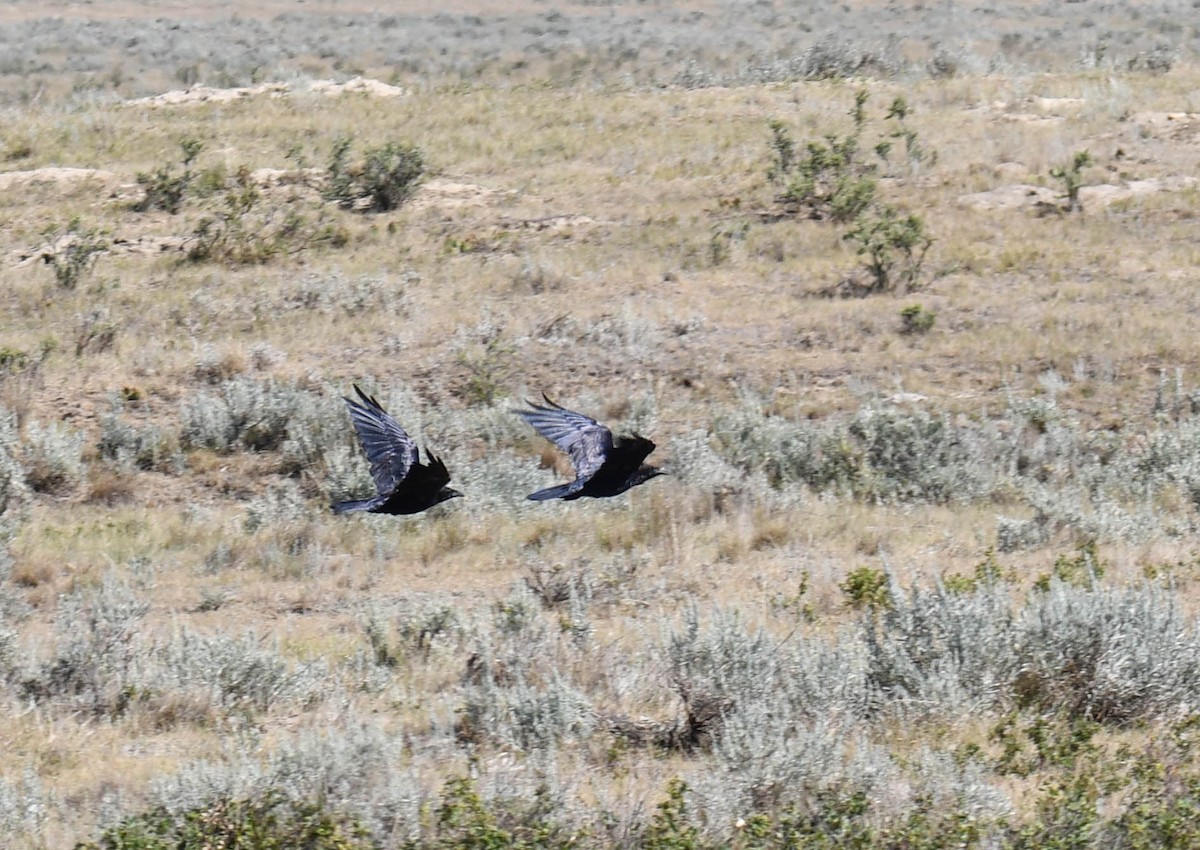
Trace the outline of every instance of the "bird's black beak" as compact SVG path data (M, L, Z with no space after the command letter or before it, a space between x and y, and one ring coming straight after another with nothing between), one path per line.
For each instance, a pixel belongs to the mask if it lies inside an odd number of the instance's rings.
M461 498L465 495L461 492L451 488L447 488L447 498Z

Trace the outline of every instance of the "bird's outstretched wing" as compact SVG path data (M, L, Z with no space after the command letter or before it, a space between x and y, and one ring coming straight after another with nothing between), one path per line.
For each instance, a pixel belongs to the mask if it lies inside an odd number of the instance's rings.
M405 478L418 458L418 450L415 443L404 430L379 404L375 398L364 393L358 386L353 386L361 402L345 397L346 403L359 440L370 464L370 472L380 495L390 495Z
M445 464L441 459L431 454L426 446L427 465L416 463L409 472L408 483L406 487L410 486L418 488L423 491L436 492L450 483L451 477Z
M591 478L603 464L613 450L613 438L609 429L592 419L579 413L568 410L556 404L543 394L545 405L528 402L532 409L515 411L541 434L567 453L576 473L576 481L582 483Z
M630 466L634 468L641 464L657 446L652 440L635 433L619 437L616 446L617 452L625 458Z

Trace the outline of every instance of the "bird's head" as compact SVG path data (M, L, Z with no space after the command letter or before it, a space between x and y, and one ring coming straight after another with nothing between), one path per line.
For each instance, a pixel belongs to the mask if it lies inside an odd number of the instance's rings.
M658 467L647 464L642 464L635 473L635 479L634 484L640 484L652 478L670 474L669 472Z
M463 493L452 488L448 487L443 487L437 492L435 504L455 498L465 497Z

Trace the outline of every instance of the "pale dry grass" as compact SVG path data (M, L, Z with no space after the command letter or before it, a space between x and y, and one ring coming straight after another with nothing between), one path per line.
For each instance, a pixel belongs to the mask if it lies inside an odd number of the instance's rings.
M22 167L102 167L116 175L117 189L58 184L0 196L0 338L3 346L33 353L46 338L57 342L32 385L22 385L24 421L66 421L94 442L111 395L137 389L139 404L126 409L136 423L178 428L182 400L236 375L275 378L331 395L373 378L385 390L402 388L426 411L449 410L460 420L505 414L502 407L541 392L611 420L652 402L649 431L669 459L669 444L753 392L774 415L825 422L898 394L934 410L984 419L1003 411L1007 394L1051 396L1083 424L1115 429L1132 441L1153 422L1151 407L1161 372L1198 383L1194 330L1184 318L1199 309L1194 192L1163 193L1079 215L1037 218L1029 211L973 211L958 197L1016 182L1053 185L1048 169L1089 148L1098 164L1087 171L1089 183L1194 172L1197 137L1131 118L1131 110L1196 111L1197 70L1185 66L1163 76L1086 72L863 83L877 112L903 90L914 112L909 120L938 161L910 172L898 164L883 193L923 217L935 238L926 289L862 300L820 297L858 262L832 226L786 221L767 224L754 213L769 208L767 120L785 119L800 139L845 131L855 85L844 81L698 89L427 85L407 97L384 100L298 96L148 112L116 104L21 109L21 139L31 148ZM470 629L480 632L535 565L583 566L595 573L589 614L595 647L632 658L653 658L666 630L692 607L722 607L779 636L830 634L859 620L841 585L850 570L888 568L900 584L969 574L996 542L997 515L1028 518L1031 511L1017 496L966 505L873 505L840 497L757 500L662 478L610 504L467 500L412 519L332 516L313 480L303 478L304 518L251 532L246 507L279 482L274 454L189 452L180 473L121 472L127 502L34 496L12 546L15 591L33 607L18 627L43 657L54 642L54 617L63 595L99 586L105 574L136 582L149 607L143 625L149 635L185 626L208 636L253 632L293 663L325 660L350 679L375 608L396 639L398 612L418 600L449 605L464 629L434 644L423 662L413 650L381 685L356 687L313 706L274 706L249 724L257 730L257 753L301 733L376 715L396 734L415 741L423 784L431 793L479 756L447 743L461 704ZM72 291L57 288L48 267L19 261L75 216L117 238L189 234L210 198L186 203L181 215L137 214L135 175L174 158L185 136L205 143L198 167L287 168L297 155L323 166L335 138L351 132L360 145L403 139L421 146L440 180L464 191L427 186L410 205L388 216L343 216L350 242L257 267L184 263L177 254L111 253ZM15 779L31 768L61 801L44 846L88 836L98 816L97 800L114 790L128 810L144 797L151 782L231 740L225 718L193 720L168 704L98 721L11 702L0 778ZM588 741L551 756L582 799L604 800L623 813L651 807L668 777L703 770L679 756L644 751L603 753L604 741ZM1136 544L1102 541L1107 583L1136 586L1148 570L1174 569L1186 608L1194 609L1195 553L1184 537ZM677 696L662 682L605 683L604 654L558 659L577 681L594 684L607 709L662 719L679 712ZM501 413L469 407L466 365L487 325L502 328ZM405 422L459 471L499 448L518 450L535 469L544 445L530 437L449 441L430 412L431 433ZM996 556L1015 588L1024 590L1077 542L1068 529L1041 546ZM100 306L117 331L111 350L74 352L81 319ZM980 722L915 729L896 752L919 749L922 737L952 734L959 743L986 737ZM926 336L899 334L901 308L918 302L938 315ZM268 202L319 205L315 192L288 186L263 190ZM1171 515L1194 511L1179 494L1160 496ZM484 760L529 757L482 748ZM719 251L713 234L737 232Z

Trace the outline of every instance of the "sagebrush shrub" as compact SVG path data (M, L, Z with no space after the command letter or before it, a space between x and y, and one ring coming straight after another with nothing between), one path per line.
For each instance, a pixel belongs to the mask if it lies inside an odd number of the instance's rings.
M35 491L58 494L69 493L82 484L86 476L83 458L84 440L83 434L61 423L52 423L46 427L35 421L26 426L21 456L25 482Z
M56 642L52 656L24 674L20 687L26 696L51 705L60 705L100 716L118 716L128 707L138 648L136 639L141 622L150 606L133 589L110 574L105 574L99 587L70 594L60 601L55 624Z
M1090 719L1117 723L1167 713L1200 697L1200 638L1194 621L1189 622L1179 610L1174 595L1151 587L1124 588L1082 588L1054 579L1044 593L1033 596L1020 615L1017 647L1019 672L1012 685L1019 704L1055 708Z
M155 470L166 472L179 470L182 463L177 436L154 425L138 427L127 422L122 416L121 406L119 403L101 417L101 432L97 447L100 456L125 469Z
M7 410L4 406L0 404L0 518L4 515L16 502L25 485L24 471L18 458L19 452L19 434L16 415Z

